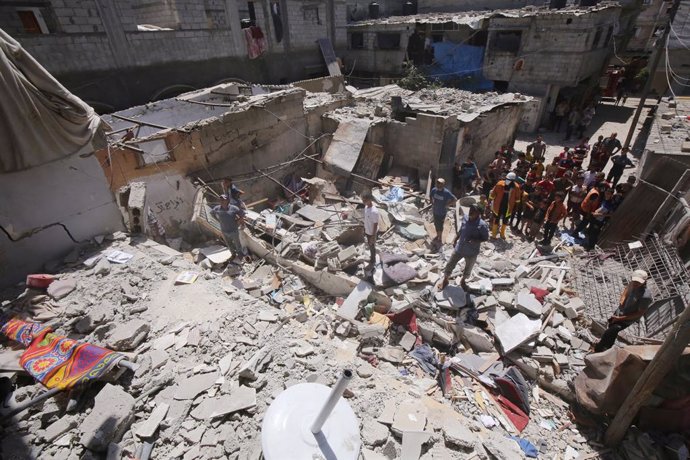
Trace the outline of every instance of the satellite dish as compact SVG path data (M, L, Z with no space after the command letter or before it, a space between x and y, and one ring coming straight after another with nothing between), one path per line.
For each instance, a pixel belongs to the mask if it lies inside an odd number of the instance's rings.
M266 460L298 459L357 460L361 449L361 440L359 430L359 422L349 403L341 397L353 374L351 370L345 370L336 385L331 389L321 384L309 383L298 384L290 387L280 394L269 407L264 417L262 425L262 443L263 455Z

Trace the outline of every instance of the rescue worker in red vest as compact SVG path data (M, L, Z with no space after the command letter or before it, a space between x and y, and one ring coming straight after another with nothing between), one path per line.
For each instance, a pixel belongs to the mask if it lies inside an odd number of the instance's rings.
M498 230L499 223L501 224L500 231L501 238L506 239L506 229L513 211L515 208L516 204L520 202L522 193L520 187L516 181L518 176L513 172L509 172L504 180L499 181L492 190L489 197L491 201L492 217L492 224L491 228L492 238L496 238Z

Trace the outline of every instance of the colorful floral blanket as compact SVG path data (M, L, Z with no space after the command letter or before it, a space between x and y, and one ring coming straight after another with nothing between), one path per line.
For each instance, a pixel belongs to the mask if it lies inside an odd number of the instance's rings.
M90 344L78 342L72 339L52 333L50 328L37 323L26 322L16 319L11 319L0 326L0 332L8 338L19 342L28 347L20 359L20 365L31 375L48 388L68 389L86 382L99 379L121 360L126 357L122 354Z

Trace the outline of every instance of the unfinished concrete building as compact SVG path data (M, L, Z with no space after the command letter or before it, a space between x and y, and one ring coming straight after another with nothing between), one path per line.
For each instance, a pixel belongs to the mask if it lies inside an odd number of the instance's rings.
M560 98L587 101L591 90L598 86L599 76L606 65L613 48L612 42L614 31L621 9L615 5L603 4L595 7L553 10L545 9L528 9L490 12L472 12L417 15L363 21L348 25L348 60L357 62L357 69L371 76L401 76L405 71L407 62L424 65L428 74L473 89L508 91L525 93L537 99L534 109L525 120L523 129L535 130L544 123Z
M329 74L317 40L326 39L338 49L344 46L346 32L340 25L345 23L345 2L330 0L307 4L297 0L238 2L234 0L208 0L203 2L191 0L141 1L62 0L38 2L27 0L14 1L2 0L0 4L0 27L14 37L47 69L67 87L101 112L108 112L155 100L164 99L184 92L234 79L271 83L280 83Z

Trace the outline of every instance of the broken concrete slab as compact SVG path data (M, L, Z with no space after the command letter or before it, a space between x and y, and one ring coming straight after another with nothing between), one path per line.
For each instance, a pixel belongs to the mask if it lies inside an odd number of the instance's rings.
M202 254L214 264L222 264L228 262L232 258L232 254L227 247L219 245L214 245L203 248L200 248L199 251Z
M385 456L374 451L369 449L363 448L361 452L362 460L390 460L389 457Z
M497 460L509 460L522 459L523 455L519 445L515 441L490 431L486 433L486 438L482 440L482 445L491 456Z
M496 350L492 338L487 333L475 326L463 326L462 332L465 338L475 352L495 352Z
M296 213L309 220L315 222L326 222L333 214L333 213L317 207L312 205L307 205L297 210Z
M417 338L416 336L408 331L405 331L405 333L401 339L400 338L399 344L404 350L409 352L414 346L416 342Z
M196 375L180 381L176 384L173 399L180 400L190 400L195 398L201 393L207 390L213 386L220 376L219 372L211 372L204 374Z
M155 350L163 351L169 348L175 344L175 334L167 334L158 338L153 341L152 346Z
M112 330L107 340L108 346L117 351L127 351L135 349L146 337L150 329L149 323L139 319L134 319L122 324L116 325L115 329Z
M257 317L257 321L268 322L273 323L277 321L278 319L278 313L262 310L261 310L258 315Z
M533 294L526 290L522 290L518 292L516 301L515 308L519 311L526 314L526 315L538 318L541 317L543 308L542 304L536 298Z
M501 291L498 295L498 303L502 306L508 308L512 308L515 297L513 293L509 291Z
M453 445L465 450L472 450L479 440L478 436L466 427L462 420L458 417L454 416L445 416L442 428L446 443Z
M450 307L445 307L453 310L457 310L464 307L467 303L467 299L465 291L461 287L449 285L450 286L445 287L441 292L437 293L435 297L437 301L447 301Z
M493 278L491 279L491 283L494 289L502 287L507 287L511 286L515 283L515 279L511 277L505 277L503 278Z
M377 420L381 423L388 425L392 425L394 423L394 419L397 409L397 402L391 399L385 402L384 408Z
M401 403L396 410L392 426L392 430L399 434L402 434L409 431L415 431L419 432L423 431L426 425L426 408L417 401L412 400L408 400Z
M170 406L165 403L159 403L151 413L146 421L137 427L135 434L140 438L150 438L154 435L160 424L165 418Z
M65 415L47 427L42 434L42 438L47 442L51 442L53 441L68 431L76 427L78 421L71 416Z
M361 303L366 302L374 287L369 283L361 280L345 300L338 310L338 316L345 319L354 320L359 311Z
M76 279L68 278L69 279L55 280L49 285L47 289L47 293L55 300L59 300L65 297L69 294L76 289L77 283Z
M185 431L181 432L181 437L186 440L190 443L194 445L200 443L202 437L206 430L206 426L199 426L189 431Z
M201 402L190 414L195 420L209 420L221 417L256 406L256 389L244 386L241 386L232 391L230 395L223 395L219 397L207 399Z
M84 447L96 452L103 452L107 450L109 443L118 441L133 421L135 400L131 395L118 386L106 384L96 397L93 409L82 422L79 428L82 434L80 442Z
M519 313L510 319L496 326L495 331L495 335L502 349L505 355L538 335L541 327L541 320L537 319L532 320L523 313Z
M257 379L259 375L272 360L272 354L269 348L266 346L257 351L240 369L238 374L240 378L242 378L253 381Z
M362 119L353 119L340 122L336 130L325 154L323 158L324 164L335 173L341 175L348 177L352 173L359 158L371 123L371 121Z
M383 360L388 361L392 363L401 363L404 359L406 355L405 351L400 347L390 346L386 346L374 350L377 357Z
M362 429L362 438L365 445L373 447L383 445L387 440L389 433L388 427L374 420L369 420L364 423Z
M423 444L424 444L430 440L432 433L421 431L407 431L402 434L401 460L419 460Z

